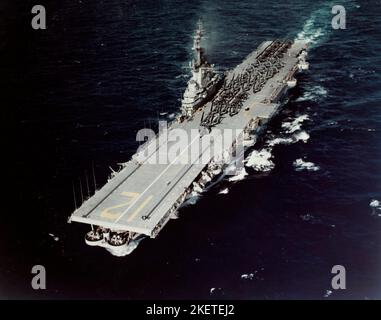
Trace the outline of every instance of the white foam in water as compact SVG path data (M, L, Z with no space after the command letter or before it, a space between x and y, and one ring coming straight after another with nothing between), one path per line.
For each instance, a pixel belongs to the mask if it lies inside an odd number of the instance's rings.
M381 213L377 213L376 210L380 210L381 212L381 202L379 200L373 199L372 199L369 205L372 209L372 215L378 215L376 216L381 217Z
M296 40L303 40L307 42L309 44L315 44L317 43L319 38L324 35L324 33L321 28L317 28L315 31L313 28L313 21L309 20L305 25L303 29L304 30L299 33L298 34Z
M220 287L214 287L210 289L210 293L211 295L215 293L221 293L223 289Z
M218 193L221 194L228 194L229 190L230 189L226 188L222 190Z
M306 131L302 131L297 133L293 136L295 142L302 141L306 144L310 137L310 136Z
M330 290L326 290L326 293L324 295L325 298L328 298L332 293L332 291Z
M297 159L293 162L293 165L295 169L295 171L304 171L302 170L311 171L318 171L320 168L312 162L309 162L305 161L301 158Z
M326 97L327 97L328 92L327 91L323 86L318 85L306 89L306 90L302 96L296 99L296 102L310 101L314 101L317 102L322 100Z
M282 126L282 128L286 129L286 132L289 133L293 133L297 131L301 130L301 125L304 121L309 120L309 119L308 115L301 115L292 121L283 123Z
M329 28L331 24L322 23L326 21L330 21L331 12L329 11L332 6L328 6L317 10L313 12L309 19L305 23L302 31L297 34L295 40L302 40L306 41L310 48L316 46L324 40L328 35L327 28Z
M263 149L260 151L254 150L249 156L245 162L246 162L246 166L251 167L257 171L266 172L272 170L275 166L275 165L271 160L273 156L271 153L272 149Z
M49 233L49 237L50 235L54 240L55 241L59 241L59 237L58 237L51 233Z
M247 279L252 280L254 278L254 274L252 273L248 274L243 274L241 275L241 279Z
M276 145L283 144L290 144L295 143L299 141L307 142L309 140L310 136L306 131L302 130L302 122L309 120L309 116L305 114L298 117L291 121L283 122L282 127L285 131L286 134L292 134L291 136L281 137L274 138L266 142L266 145L272 148Z
M265 143L269 146L272 147L276 145L283 144L290 144L294 142L295 141L291 138L282 138L278 137L268 141Z
M239 169L237 174L234 176L230 178L229 179L230 182L234 182L242 180L247 176L247 172L246 172L245 168L241 168L243 169Z
M200 198L201 197L199 193L194 191L192 191L190 195L189 195L187 199L183 204L183 206L192 205L196 204L197 202Z
M380 201L376 200L377 199L372 199L369 205L370 205L370 207L376 208L380 208L381 210L381 205Z
M175 78L177 79L180 78L189 79L190 77L190 75L186 73L185 74L181 74L176 76Z
M308 213L309 214L301 215L300 217L302 220L307 221L314 221L315 217L314 219L314 216Z

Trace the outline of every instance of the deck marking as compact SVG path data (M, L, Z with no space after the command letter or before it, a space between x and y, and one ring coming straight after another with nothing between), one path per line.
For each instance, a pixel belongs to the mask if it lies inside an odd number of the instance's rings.
M133 201L135 199L139 196L139 193L131 192L122 192L121 195L122 195L129 198L128 201L105 209L101 212L101 217L112 220L117 219L119 215L123 213L123 211L121 212L109 212L112 210L124 207L130 205Z
M172 166L174 162L176 162L179 157L186 151L187 151L192 144L197 140L195 139L199 139L200 135L199 133L191 142L166 168L161 172L159 176L155 178L155 179L131 204L116 220L115 223L117 223L126 213L140 198L152 185L156 183L167 170Z
M152 200L153 196L152 195L147 198L146 199L132 214L127 220L128 222L132 221L141 210Z

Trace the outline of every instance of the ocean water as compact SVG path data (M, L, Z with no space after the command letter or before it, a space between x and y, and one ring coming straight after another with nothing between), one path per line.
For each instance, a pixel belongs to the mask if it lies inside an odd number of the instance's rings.
M0 212L0 298L182 299L188 298L211 299L381 299L381 142L381 60L381 1L341 1L347 12L347 30L332 30L332 1L186 1L129 1L107 0L46 1L48 30L34 31L30 26L32 1L17 4L10 0L0 3L0 84L3 137L3 208ZM144 126L154 126L160 112L176 113L179 109L180 99L190 75L188 63L191 58L192 34L200 17L208 34L206 45L209 60L221 71L233 68L264 40L278 38L307 39L310 45L309 58L310 70L300 76L283 110L271 123L266 134L247 159L246 174L231 181L224 179L202 194L195 203L182 208L179 220L171 221L155 240L145 239L130 256L118 258L101 249L87 247L82 239L89 227L79 224L68 224L67 219L74 207L72 189L94 167L98 187L106 182L112 168L129 159L138 146L134 134ZM31 287L31 268L37 264L45 265L47 273L47 290L34 291ZM346 269L347 289L334 291L331 286L333 265L343 265Z

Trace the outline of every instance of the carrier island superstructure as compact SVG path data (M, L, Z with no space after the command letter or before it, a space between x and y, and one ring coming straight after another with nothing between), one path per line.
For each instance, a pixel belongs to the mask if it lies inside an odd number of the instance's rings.
M191 64L192 74L183 98L181 112L165 131L168 138L180 129L189 135L189 142L167 161L156 161L168 155L171 145L177 142L162 138L162 134L157 134L144 144L120 170L114 173L107 183L72 213L68 222L78 222L90 225L92 229L84 236L87 245L104 247L114 255L121 256L128 254L134 250L141 239L148 237L155 238L169 220L178 218L178 210L187 199L200 192L228 166L231 159L222 162L226 153L238 154L236 146L254 144L268 121L281 109L283 99L288 89L297 85L295 75L300 71L308 69L307 54L307 44L301 40L276 40L263 42L236 67L222 75L217 74L207 61L200 41L204 32L199 24L194 40L195 58ZM228 129L233 133L231 139L222 139L223 132ZM216 148L216 140L221 141ZM182 159L187 154L186 162ZM194 148L196 144L203 147Z

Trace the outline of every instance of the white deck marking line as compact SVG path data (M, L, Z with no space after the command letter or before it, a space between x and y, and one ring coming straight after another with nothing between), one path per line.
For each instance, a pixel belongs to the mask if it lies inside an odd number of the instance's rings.
M126 213L129 209L133 207L136 202L143 196L148 189L152 187L152 185L156 183L167 170L172 166L174 162L176 162L179 157L186 151L187 151L192 144L197 140L195 139L199 139L200 135L199 133L184 150L167 166L153 182L139 195L121 215L115 221L116 224Z

